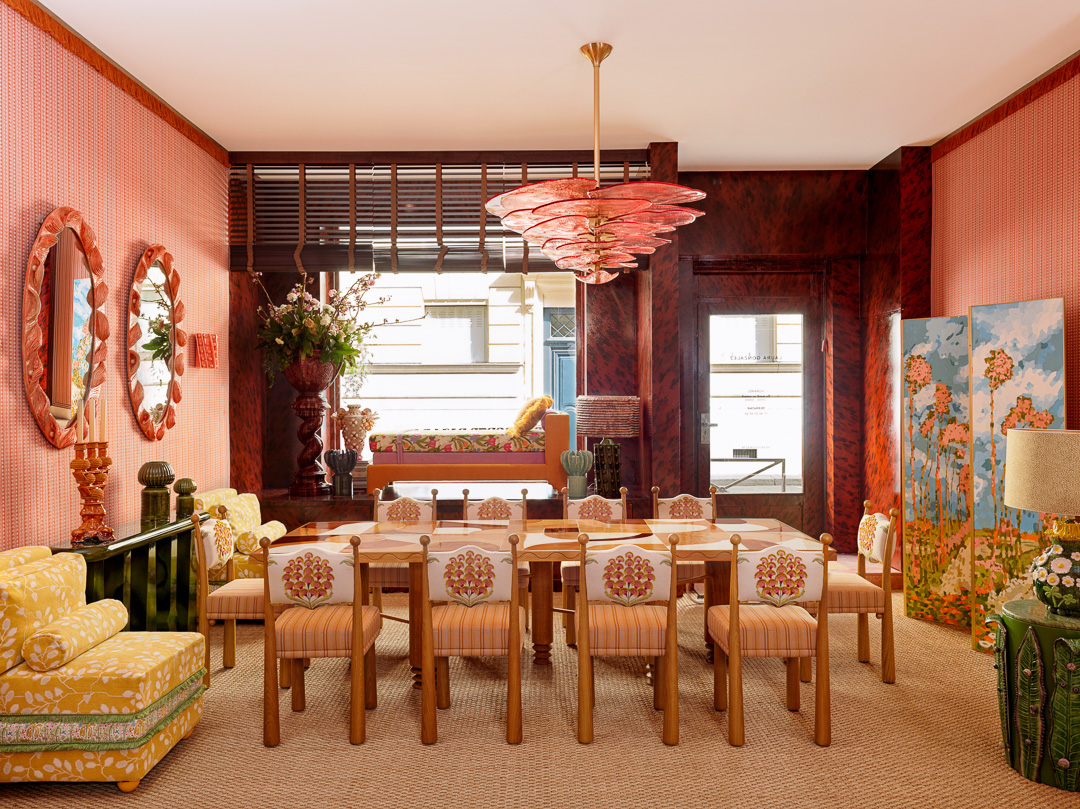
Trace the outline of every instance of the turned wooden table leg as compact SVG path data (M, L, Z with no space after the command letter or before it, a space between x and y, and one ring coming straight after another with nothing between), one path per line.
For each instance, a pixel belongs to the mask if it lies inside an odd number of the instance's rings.
M531 562L532 602L532 627L534 658L534 665L551 665L550 652L553 641L553 562Z
M410 563L409 570L409 635L410 663L413 680L413 688L420 689L422 682L422 577L424 573L422 563Z

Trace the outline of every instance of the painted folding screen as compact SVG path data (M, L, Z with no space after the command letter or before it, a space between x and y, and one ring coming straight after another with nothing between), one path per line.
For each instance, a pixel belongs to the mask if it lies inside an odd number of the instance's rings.
M1008 508L1001 501L1007 465L1007 430L1012 427L1063 429L1065 425L1065 355L1063 298L972 307L970 311L972 360L972 449L975 501L973 559L972 629L975 648L991 648L994 634L982 623L987 612L1000 612L1005 601L1033 597L1029 572L1031 560L1043 546L1040 514Z
M944 317L903 321L902 465L904 492L903 548L905 584L905 609L907 616L967 626L970 619L969 607L972 494L971 485L969 403L969 346L967 317Z

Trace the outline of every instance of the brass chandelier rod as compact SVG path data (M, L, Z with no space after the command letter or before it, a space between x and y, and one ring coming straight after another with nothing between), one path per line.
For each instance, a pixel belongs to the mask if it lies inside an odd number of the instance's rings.
M589 60L593 66L594 106L594 179L599 186L600 179L600 64L612 52L612 45L601 42L593 42L582 46L580 50Z

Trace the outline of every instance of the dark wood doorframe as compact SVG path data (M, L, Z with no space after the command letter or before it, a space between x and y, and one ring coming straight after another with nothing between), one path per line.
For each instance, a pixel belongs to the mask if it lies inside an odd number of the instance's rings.
M804 377L803 492L799 494L760 494L726 495L718 499L718 511L734 516L776 517L814 535L821 532L825 523L825 432L824 428L825 378L823 358L820 349L824 333L822 277L820 266L799 266L786 262L772 271L759 265L748 271L708 273L696 277L696 342L693 449L696 460L696 490L706 492L709 484L708 444L701 444L697 413L708 412L709 386L709 356L708 343L709 315L714 314L752 314L797 313L804 316Z

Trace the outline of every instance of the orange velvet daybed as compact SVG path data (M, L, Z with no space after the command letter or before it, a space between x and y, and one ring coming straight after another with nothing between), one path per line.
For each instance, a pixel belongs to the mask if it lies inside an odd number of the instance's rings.
M516 438L497 432L472 431L456 433L436 431L412 431L395 434L372 434L368 441L374 459L367 469L367 487L370 492L398 480L443 480L466 481L497 480L524 481L545 480L558 490L566 485L566 474L560 462L561 453L570 448L569 415L562 413L548 413L544 418L544 429L530 431Z

